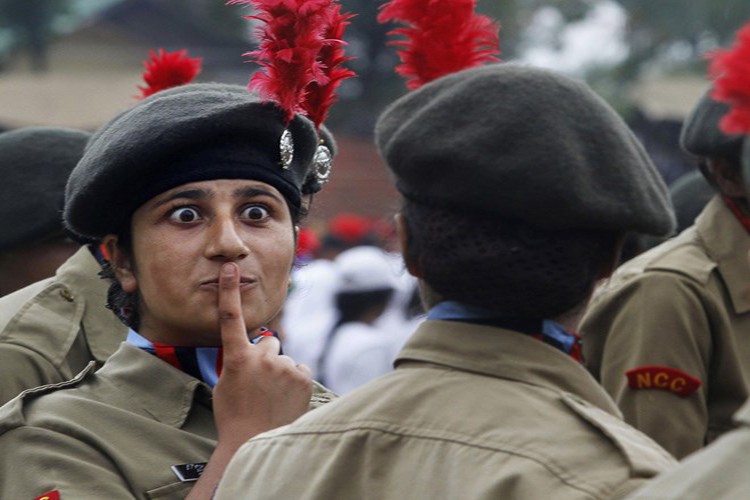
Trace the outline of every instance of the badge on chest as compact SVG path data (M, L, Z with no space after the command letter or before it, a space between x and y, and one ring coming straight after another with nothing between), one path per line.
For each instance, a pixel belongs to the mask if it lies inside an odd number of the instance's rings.
M198 480L203 472L207 464L205 461L200 463L196 463L175 465L171 467L172 470L181 482L193 482Z

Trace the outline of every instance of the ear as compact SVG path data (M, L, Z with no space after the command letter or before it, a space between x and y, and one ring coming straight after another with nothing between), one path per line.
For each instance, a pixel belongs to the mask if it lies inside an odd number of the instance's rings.
M410 238L408 225L406 217L403 213L399 212L394 217L397 236L401 250L402 256L408 272L416 278L423 278L423 273L418 259L410 259Z
M613 253L610 259L603 263L599 271L599 275L596 281L609 278L619 266L623 248L627 234L622 232L617 238L615 244Z
M138 287L137 281L132 262L132 257L120 248L117 243L119 238L115 235L108 235L103 238L102 242L110 258L110 262L113 268L115 275L123 290L128 293L132 293L136 291Z

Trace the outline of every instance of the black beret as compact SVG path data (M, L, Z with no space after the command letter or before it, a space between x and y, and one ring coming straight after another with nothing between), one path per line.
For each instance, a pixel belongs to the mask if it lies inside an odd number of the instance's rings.
M243 87L223 84L191 84L157 93L122 113L98 130L91 139L81 160L71 175L66 189L65 222L73 232L90 238L120 231L140 205L158 194L185 183L222 178L242 178L260 180L276 187L292 206L300 206L302 195L317 192L326 179L325 162L316 161L324 151L318 145L325 144L332 155L334 151L333 139L324 128L319 136L311 121L297 114L286 127L282 112L273 102L264 102ZM286 129L291 133L293 153L285 168L280 145Z
M696 156L711 157L728 157L738 162L742 144L742 135L728 135L721 130L719 122L729 111L728 105L714 100L710 95L711 89L704 94L683 124L680 139L681 147L687 152Z
M47 127L30 127L10 131L0 134L0 167L4 190L4 194L0 203L0 216L5 222L0 233L0 251L4 251L62 231L62 210L66 181L81 156L90 134L81 130Z
M665 185L640 144L618 115L585 84L553 72L506 63L489 65L456 73L434 81L396 101L380 117L376 126L376 138L380 151L396 178L397 187L405 197L426 205L485 214L550 229L588 229L666 234L674 229L674 218Z

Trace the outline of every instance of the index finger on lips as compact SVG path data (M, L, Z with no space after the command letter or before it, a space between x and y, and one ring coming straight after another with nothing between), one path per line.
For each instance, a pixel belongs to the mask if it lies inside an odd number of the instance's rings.
M219 278L218 307L222 344L225 350L238 349L249 344L242 311L239 272L239 268L234 262L224 263L221 269Z

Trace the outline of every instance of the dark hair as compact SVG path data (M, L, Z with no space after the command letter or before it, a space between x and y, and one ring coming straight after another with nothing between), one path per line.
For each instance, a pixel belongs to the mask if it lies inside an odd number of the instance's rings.
M540 228L523 222L506 220L493 216L425 206L407 199L403 211L406 220L408 235L408 260L419 263L425 281L446 300L453 300L491 311L501 318L512 320L535 320L555 318L581 304L590 293L603 267L614 258L620 236L616 233L586 230L552 230Z
M98 276L109 281L106 306L127 326L137 332L140 326L139 303L140 297L138 291L131 293L124 291L115 275L114 270L109 262L105 262ZM117 234L118 238L118 248L129 256L133 255L133 242L131 222L132 216ZM301 207L296 207L285 199L291 214L293 227L299 224L308 213L308 208L312 202L312 195L309 195L309 203L303 203Z
M359 320L366 312L375 307L385 309L393 292L392 288L376 290L361 292L342 292L337 294L335 298L336 305L339 315L337 327L345 323Z

